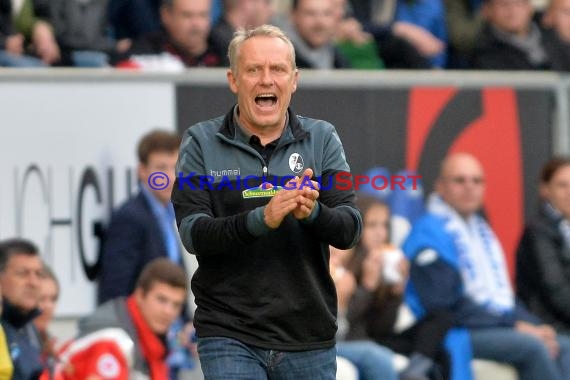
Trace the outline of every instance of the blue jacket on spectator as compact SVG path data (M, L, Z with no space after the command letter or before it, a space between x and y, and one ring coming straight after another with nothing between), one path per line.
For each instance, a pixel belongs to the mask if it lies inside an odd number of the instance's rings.
M398 0L397 5L395 19L397 21L407 22L419 26L428 31L444 43L448 45L448 38L445 15L445 8L441 0L422 0L408 1ZM447 53L445 51L431 58L432 67L444 68L447 62Z
M454 314L456 328L451 331L446 340L446 346L452 358L452 380L468 380L471 373L470 364L472 356L468 332L468 328L495 327L512 327L516 321L521 320L535 324L540 321L531 314L521 305L517 304L513 311L493 314L482 306L477 304L465 295L463 282L459 267L458 253L452 236L445 228L446 222L444 218L433 214L427 213L415 223L411 232L403 245L403 249L410 262L410 278L406 292L406 301L416 316L421 319L426 313L444 309Z
M410 304L416 315L421 316L426 311L442 309L452 310L456 319L456 325L469 328L505 326L509 327L514 325L515 321L521 320L536 324L539 320L518 303L513 311L500 314L494 314L465 296L463 282L458 266L458 254L451 236L444 228L445 222L443 218L428 213L418 220L404 244L403 248L411 264L410 275L412 280L407 291ZM430 263L423 264L416 260L418 254L429 249L435 251L435 256ZM439 285L434 287L435 282Z

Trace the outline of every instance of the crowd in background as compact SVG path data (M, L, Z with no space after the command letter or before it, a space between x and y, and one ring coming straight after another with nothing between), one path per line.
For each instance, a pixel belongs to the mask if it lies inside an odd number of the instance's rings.
M479 215L486 183L479 162L469 155L450 156L442 165L434 193L428 198L426 218L416 221L402 245L391 238L390 209L383 200L359 193L357 202L365 223L362 238L356 249L344 252L331 248L330 271L338 293L338 320L337 349L339 372L348 378L351 367L359 379L416 380L471 379L470 359L481 358L513 365L521 380L570 380L570 192L570 160L561 157L545 164L540 185L541 205L537 218L530 221L522 236L517 254L516 287L510 284L501 246L486 220ZM284 29L295 45L297 67L312 69L462 69L570 71L570 0L552 0L538 6L529 0L299 0L273 2L267 0L0 0L0 67L106 67L177 70L192 67L228 67L227 49L235 29L272 23ZM140 192L113 213L104 237L98 284L99 308L80 322L79 335L63 348L47 330L60 290L54 274L42 263L36 246L25 240L7 240L0 243L0 283L3 294L2 330L0 334L0 379L75 378L106 367L115 379L141 372L155 379L177 378L180 369L196 368L197 359L187 281L194 269L185 266L186 253L178 239L169 188L159 191L145 187L149 175L155 171L174 172L180 140L175 134L156 131L143 138L138 148ZM397 369L393 359L394 352L408 357L407 365ZM412 319L402 323L402 313L408 308ZM125 340L135 345L135 353L124 349ZM108 328L117 328L127 334L110 335ZM170 278L156 274L155 265Z
M374 0L73 0L0 0L0 66L17 67L44 67L48 66L146 68L166 70L182 70L188 67L227 67L227 47L234 30L273 23L285 30L294 42L297 53L297 65L301 68L324 69L431 69L536 70L570 71L570 0Z
M470 364L473 357L511 365L521 380L570 380L570 158L554 158L544 165L540 178L540 207L535 218L528 221L517 251L516 285L511 285L502 247L487 221L480 215L486 187L499 185L485 182L485 174L476 158L461 152L445 158L432 193L427 197L423 216L411 218L406 234L394 231L394 221L384 192L367 191L356 194L364 225L358 246L345 252L331 246L330 273L336 287L338 299L337 363L339 379L384 380L473 379ZM142 137L138 146L140 192L114 211L104 234L101 266L97 274L99 307L79 322L77 336L65 343L47 332L61 288L52 271L43 263L36 245L22 238L0 241L0 281L3 303L0 336L0 379L79 379L95 373L122 379L139 372L155 379L178 379L182 370L194 370L200 379L188 283L197 264L189 268L185 256L189 256L178 239L170 197L171 187L159 190L149 188L147 178L157 170L174 175L180 140L175 133L156 130ZM408 358L404 365L396 365L395 352Z

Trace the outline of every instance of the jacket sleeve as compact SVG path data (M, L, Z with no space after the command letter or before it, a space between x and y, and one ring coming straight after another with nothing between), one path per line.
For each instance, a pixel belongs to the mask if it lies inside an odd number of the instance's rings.
M143 233L137 222L137 219L123 210L119 209L113 216L106 233L101 258L101 268L98 293L98 302L102 303L108 300L121 296L128 296L136 278L140 270L138 263L144 249L143 245L144 239L138 237Z
M317 216L309 222L315 234L321 241L340 249L347 249L353 247L359 240L362 228L362 220L361 215L355 204L355 193L352 186L344 188L339 182L339 176L349 174L349 168L340 139L335 129L331 125L332 131L328 135L324 148L321 187L319 198L319 207Z
M460 273L437 254L436 250L424 250L418 254L411 264L410 278L422 304L428 313L444 310L449 311L453 314L456 325L471 328L501 326L513 326L515 320L513 313L493 314L464 295L462 279ZM426 260L427 256L431 260Z
M205 171L200 146L196 139L187 131L181 145L179 159L177 166L177 177L173 188L171 200L174 206L181 241L188 252L197 255L209 255L218 254L236 247L236 245L245 245L255 240L255 236L250 233L247 226L249 214L255 215L256 211L245 212L226 217L214 217L211 201L208 189L200 185L199 176L204 175Z
M561 261L559 249L555 245L551 236L535 228L527 228L521 242L518 255L523 256L527 263L525 270L532 270L536 272L531 275L526 276L538 280L538 290L547 303L561 316L566 320L570 320L570 309L568 301L570 298L570 279L565 276L564 269L565 265Z

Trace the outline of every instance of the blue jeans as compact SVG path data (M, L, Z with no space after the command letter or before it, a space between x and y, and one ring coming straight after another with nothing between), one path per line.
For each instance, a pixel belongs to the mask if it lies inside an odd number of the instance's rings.
M518 332L511 328L485 328L483 329L471 329L470 333L474 357L509 364L515 367L521 380L565 380L570 379L570 374L567 370L570 365L570 339L559 335L560 353L556 361L551 358L545 345L538 339L530 335Z
M345 341L337 343L337 355L346 359L356 366L358 370L360 380L397 380L398 376L393 364L393 354L391 350L373 342L372 341Z
M223 337L198 338L198 351L203 374L205 380L290 380L335 380L336 372L336 348L292 352L288 352L263 349L247 345L237 340Z
M71 56L72 62L74 67L90 68L107 67L109 59L108 55L104 53L96 51L72 51Z
M44 62L37 58L25 55L15 55L2 50L0 50L0 67L4 66L5 67L35 68L42 67L47 67L48 65L44 63Z

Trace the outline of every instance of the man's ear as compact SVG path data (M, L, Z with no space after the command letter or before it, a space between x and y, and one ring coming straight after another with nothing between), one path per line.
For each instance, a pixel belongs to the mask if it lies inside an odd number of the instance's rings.
M234 94L237 94L238 91L237 80L234 75L234 74L231 69L228 69L227 74L227 78L230 89Z
M299 72L298 68L295 68L294 71L294 81L292 94L293 93L296 91L299 77Z

